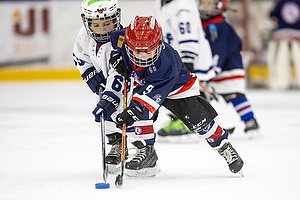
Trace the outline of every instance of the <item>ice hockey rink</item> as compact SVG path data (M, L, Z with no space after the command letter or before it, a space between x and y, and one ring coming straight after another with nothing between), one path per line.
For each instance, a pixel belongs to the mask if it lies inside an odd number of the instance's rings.
M102 167L100 135L100 128L95 122L91 113L97 101L97 97L91 93L83 81L58 81L54 82L0 82L0 200L62 200L131 199L183 199L268 200L299 200L300 172L300 91L290 91L248 90L248 98L252 105L261 128L261 136L249 140L243 132L243 126L229 107L219 105L220 117L219 122L225 127L236 126L235 132L230 136L230 140L245 162L243 170L244 177L231 173L224 159L215 151L211 150L204 140L197 136L193 143L187 138L180 138L180 141L163 141L157 137L156 149L159 158L158 163L162 171L154 178L144 179L124 179L124 185L122 189L116 188L114 184L116 175L109 175L108 181L112 186L108 189L95 189L94 184L102 181ZM155 125L155 129L159 129L167 119L166 112L162 110L159 118Z

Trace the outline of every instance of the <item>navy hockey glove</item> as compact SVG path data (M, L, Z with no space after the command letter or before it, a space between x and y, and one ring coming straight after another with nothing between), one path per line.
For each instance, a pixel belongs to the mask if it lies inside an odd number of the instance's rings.
M117 123L117 127L121 129L123 124L126 123L126 126L131 126L134 122L138 121L142 118L143 114L141 109L138 107L127 107L122 113L118 114L116 119Z
M121 75L126 78L130 77L129 76L129 72L126 66L122 56L121 54L116 54L111 58L110 58L109 62L114 69Z
M96 67L91 67L87 69L81 76L83 79L88 85L93 92L99 95L99 89L101 86L104 90L106 82L104 78L105 77L102 77L100 73L94 68Z
M96 123L97 122L100 122L101 113L103 112L105 120L106 119L108 119L111 115L112 113L116 111L117 107L119 106L120 100L114 93L108 91L103 93L101 98L96 107L92 113L94 114Z

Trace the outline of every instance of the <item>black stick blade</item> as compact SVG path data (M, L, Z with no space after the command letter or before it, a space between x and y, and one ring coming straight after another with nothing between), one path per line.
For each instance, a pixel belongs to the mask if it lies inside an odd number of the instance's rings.
M115 184L117 188L121 189L123 185L123 178L120 174L116 177Z

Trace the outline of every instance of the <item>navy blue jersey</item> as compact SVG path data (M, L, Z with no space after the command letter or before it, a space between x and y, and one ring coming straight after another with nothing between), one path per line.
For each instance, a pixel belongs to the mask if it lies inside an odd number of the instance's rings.
M271 17L273 17L277 18L278 22L278 29L287 28L297 29L300 30L300 0L279 0L278 3L270 14Z
M208 20L202 20L203 28L206 34L206 37L210 44L215 63L214 63L217 67L218 73L231 70L238 69L243 69L242 57L241 56L242 44L240 39L234 30L231 25L226 22L223 16L218 16Z
M195 84L197 77L189 72L182 62L180 57L178 53L168 44L163 42L162 47L161 53L157 61L148 67L140 67L131 62L126 52L124 38L126 28L118 31L113 31L111 34L111 42L113 47L117 52L122 54L125 63L132 76L135 75L138 77L140 83L142 83L141 87L137 93L133 95L132 99L139 102L147 108L151 113L155 113L156 111L166 98L182 98L186 97L187 92L191 96L193 90L190 90Z

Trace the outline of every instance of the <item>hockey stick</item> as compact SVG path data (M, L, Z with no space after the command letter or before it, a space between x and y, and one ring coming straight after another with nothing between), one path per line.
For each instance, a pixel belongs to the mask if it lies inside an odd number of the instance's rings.
M106 162L106 155L105 138L105 127L104 114L103 112L101 113L100 122L101 127L100 132L101 137L102 151L102 159L103 175L103 179L104 183L96 183L95 186L96 189L105 189L110 187L110 185L111 184L107 183L108 172L108 168ZM101 86L99 89L99 101L101 100L103 89Z
M209 95L209 98L214 99L218 102L219 102L218 96L216 95L219 95L215 92L214 88L212 88L213 92L210 92L208 88L200 81L199 80L199 84L206 93L207 94ZM231 127L233 128L227 128L226 131L230 134L232 134L234 132L235 128L236 127Z
M207 95L208 93L209 98L214 99L217 101L218 101L218 98L213 88L212 87L213 92L210 92L208 88L200 81L199 80L199 84L203 90L204 90Z
M117 188L122 188L123 184L124 171L125 165L125 147L126 141L125 143L126 137L126 123L123 123L122 132L122 146L121 163L121 173L116 177L115 184ZM124 87L124 105L123 109L125 110L127 106L127 95L128 79L127 70L124 75L125 80Z

